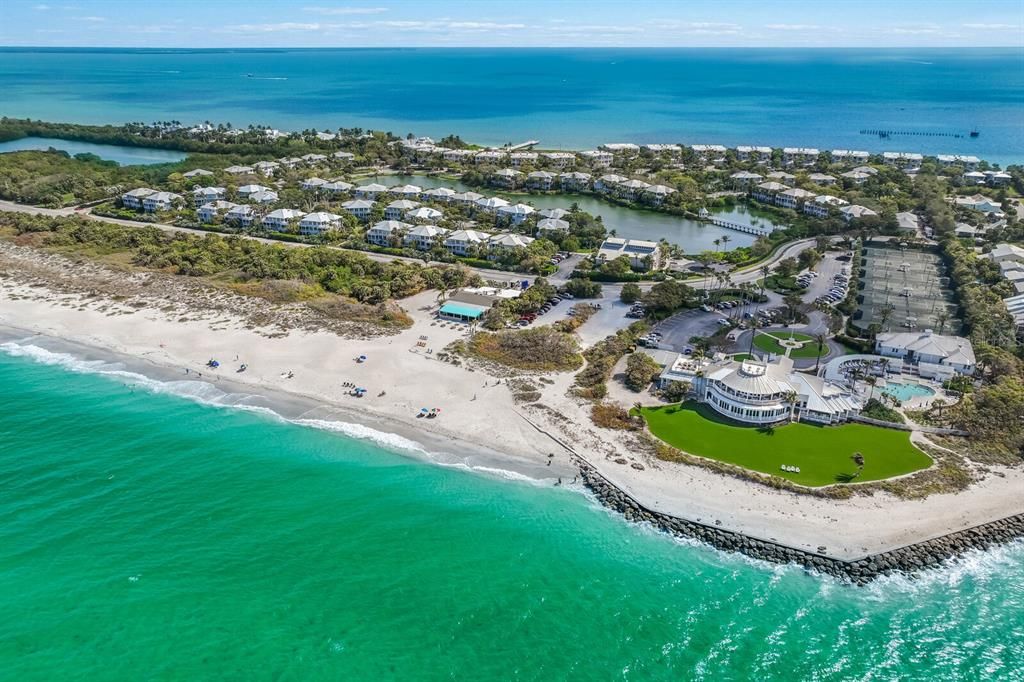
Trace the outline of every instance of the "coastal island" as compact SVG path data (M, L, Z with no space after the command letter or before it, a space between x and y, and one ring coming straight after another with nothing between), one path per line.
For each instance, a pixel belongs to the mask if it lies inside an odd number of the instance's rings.
M282 132L263 126L179 125L86 126L2 119L0 140L42 138L183 152L182 161L135 167L53 150L0 153L0 325L118 354L144 369L311 402L319 411L299 423L382 440L413 455L567 486L580 479L605 503L632 519L771 561L793 561L861 583L886 571L919 569L958 553L1024 534L1020 493L1024 478L1024 368L1017 339L1024 260L1021 202L1024 168L998 168L974 157L747 146L612 143L585 151L545 150L534 144L484 149L453 136L438 141L358 130Z

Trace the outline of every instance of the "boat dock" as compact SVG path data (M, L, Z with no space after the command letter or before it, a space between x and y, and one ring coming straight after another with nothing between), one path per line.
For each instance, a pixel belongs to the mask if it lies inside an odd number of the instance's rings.
M758 236L765 236L771 233L772 230L768 230L753 226L724 220L716 218L711 218L707 221L716 226Z
M531 148L539 144L539 140L530 140L525 142L514 145L509 145L508 150L512 152Z
M870 135L885 138L896 136L909 136L924 137L947 138L956 138L958 139L967 137L967 135L958 133L939 132L905 131L893 130L871 129L863 129L859 131L861 135ZM977 137L976 133L972 130L971 137Z

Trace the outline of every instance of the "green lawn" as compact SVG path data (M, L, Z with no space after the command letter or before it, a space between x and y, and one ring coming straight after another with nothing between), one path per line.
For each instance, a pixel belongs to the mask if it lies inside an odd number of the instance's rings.
M862 452L865 462L863 472L854 481L868 481L889 478L929 467L933 460L910 443L908 432L854 423L825 427L802 423L786 424L772 428L747 427L728 422L706 406L688 402L683 404L643 408L642 412L652 433L674 447L687 453L738 465L745 468L782 477L799 484L814 487L841 482L843 477L855 474L858 469L850 458L854 452ZM801 473L784 472L779 467L784 464L800 467Z
M792 336L793 340L805 342L804 346L791 350L790 358L814 358L818 356L817 342L813 337L797 332L777 332L759 332L755 338L754 346L764 351L780 355L785 354L786 350L772 335L787 339ZM829 351L828 345L822 345L821 356L827 355Z

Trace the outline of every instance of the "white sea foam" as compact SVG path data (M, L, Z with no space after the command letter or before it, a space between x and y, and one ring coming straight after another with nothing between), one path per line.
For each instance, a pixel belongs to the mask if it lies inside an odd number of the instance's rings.
M426 454L426 451L421 444L396 434L377 430L362 424L333 420L309 419L294 419L289 421L294 424L342 434L349 437L361 440L368 440L389 448L409 451Z

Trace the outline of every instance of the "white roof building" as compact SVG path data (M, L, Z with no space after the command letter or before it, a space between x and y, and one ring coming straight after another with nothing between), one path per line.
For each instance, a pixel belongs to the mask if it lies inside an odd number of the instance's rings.
M839 209L844 218L848 222L854 220L878 215L876 212L866 207L859 205L853 204L851 205L843 206Z
M478 209L490 212L495 212L502 207L509 206L511 203L499 197L482 197L473 203Z
M421 194L421 198L426 201L449 202L456 193L453 189L442 187L425 190Z
M300 234L307 235L317 235L338 227L342 219L342 216L327 212L313 212L302 217L299 223L299 228Z
M631 267L638 269L657 269L660 264L660 250L657 242L642 240L633 240L618 238L606 238L598 250L597 261L601 263L611 261L624 256L629 259Z
M301 188L304 190L312 190L321 188L323 185L327 184L327 181L318 177L312 177L305 180L301 183Z
M402 237L412 226L407 223L395 220L385 220L374 224L366 232L366 238L369 242L384 246L390 245L392 239Z
M205 176L211 176L215 174L209 170L201 169L195 169L190 171L183 173L183 177L187 178L191 178Z
M913 364L922 365L942 365L950 367L960 374L973 374L976 364L976 359L971 342L964 337L935 334L929 328L921 332L904 332L880 333L876 335L876 353L889 357L897 357Z
M565 220L553 218L545 218L537 221L537 227L540 232L568 232L570 228L570 224Z
M234 165L228 167L224 169L224 172L234 175L251 174L254 172L253 167L249 166Z
M436 209L424 206L421 206L406 213L405 217L407 221L415 223L433 223L443 218L443 213Z
M535 240L531 237L513 233L503 233L492 236L488 241L489 248L494 249L505 249L526 248Z
M520 204L500 206L496 209L499 216L510 220L514 224L520 224L526 220L530 215L534 213L536 209L529 205L518 203Z

